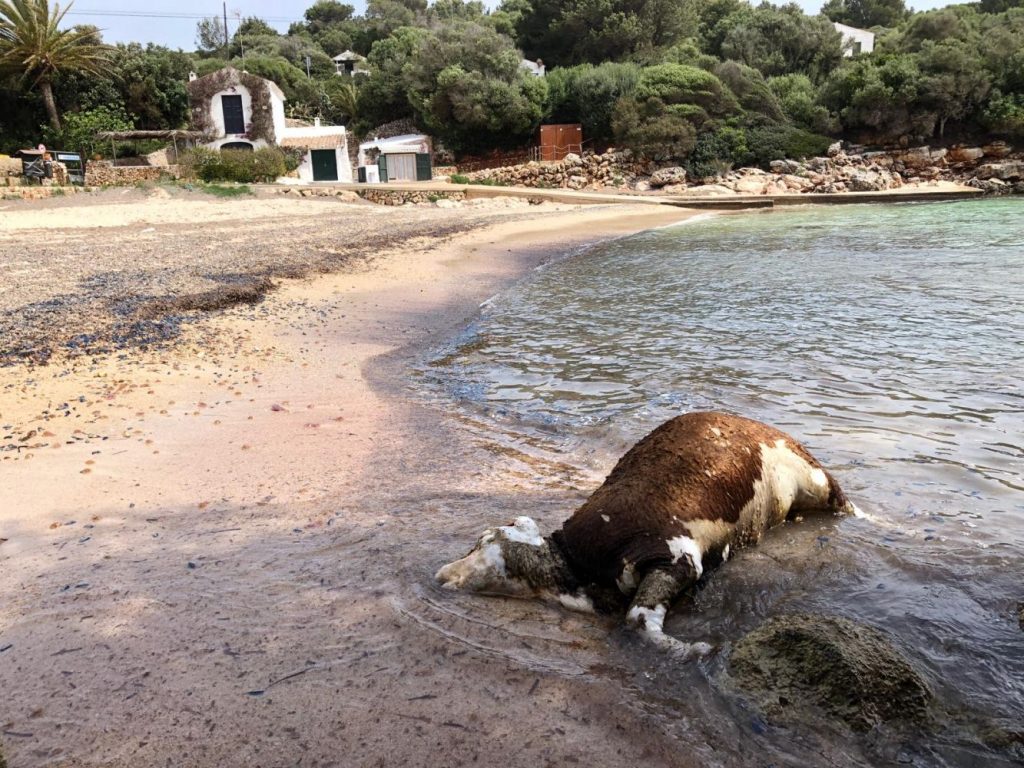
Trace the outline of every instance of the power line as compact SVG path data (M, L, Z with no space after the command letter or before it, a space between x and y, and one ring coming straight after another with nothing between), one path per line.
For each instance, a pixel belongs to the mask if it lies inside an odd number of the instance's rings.
M167 12L119 11L84 10L70 10L67 15L103 17L150 18L200 20L208 18L217 14L191 14ZM291 17L276 17L258 16L263 20L269 22L294 22L302 20Z

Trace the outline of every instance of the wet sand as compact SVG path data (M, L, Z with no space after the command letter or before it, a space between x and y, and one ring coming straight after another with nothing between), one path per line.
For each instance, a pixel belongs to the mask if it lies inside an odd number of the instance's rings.
M585 491L571 467L536 466L552 480L541 498L507 468L506 458L471 440L451 416L413 401L403 393L410 358L464 325L481 302L543 261L587 242L685 219L686 210L616 207L553 210L542 205L466 234L414 241L305 279L287 280L254 306L243 305L182 325L173 343L56 359L49 366L0 368L0 698L0 745L11 766L370 766L630 764L697 765L714 754L679 750L677 727L699 743L701 723L666 724L648 715L641 700L622 697L623 679L660 672L619 667L633 646L611 622L530 603L440 594L430 579L437 566L466 549L496 508L519 506L550 528ZM207 236L215 240L239 222L228 215ZM253 235L275 248L272 227Z

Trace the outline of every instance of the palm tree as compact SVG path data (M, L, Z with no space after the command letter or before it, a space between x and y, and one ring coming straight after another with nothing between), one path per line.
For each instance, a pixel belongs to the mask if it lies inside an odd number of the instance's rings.
M58 132L62 129L52 89L53 80L62 71L79 71L96 74L107 64L110 47L97 42L95 29L88 28L58 29L73 2L62 8L56 2L51 9L49 0L0 0L0 66L20 73L24 81L40 89L51 126Z

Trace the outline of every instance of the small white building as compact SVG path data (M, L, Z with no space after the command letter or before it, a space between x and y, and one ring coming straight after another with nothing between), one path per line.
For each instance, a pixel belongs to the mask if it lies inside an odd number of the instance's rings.
M193 127L208 137L202 145L212 149L254 150L268 145L304 150L298 171L299 178L304 181L352 181L352 169L348 157L348 136L344 126L321 126L318 120L314 126L289 126L284 111L285 96L277 84L263 78L227 67L200 78L192 74L188 86Z
M350 50L347 50L331 59L335 62L337 75L345 75L353 77L360 74L370 74L365 65L366 58Z
M347 133L343 126L322 126L318 124L313 126L301 127L288 127L280 142L281 147L301 149L305 151L297 172L301 181L336 181L348 183L352 182L353 175L348 153Z
M430 181L433 176L431 139L427 136L420 134L407 134L383 139L377 139L361 143L359 147L358 160L359 182Z
M875 34L871 31L853 27L836 22L834 22L834 28L843 35L843 56L848 57L863 53L872 53L874 48Z
M537 77L544 77L546 74L546 67L542 60L540 59L533 61L523 58L521 62L520 66L530 74Z

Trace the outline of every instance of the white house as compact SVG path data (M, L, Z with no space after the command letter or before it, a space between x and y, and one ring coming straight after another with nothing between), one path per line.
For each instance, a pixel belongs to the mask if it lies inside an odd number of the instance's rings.
M871 31L857 28L835 22L834 27L843 37L844 56L851 57L857 54L866 53L872 53L874 48L875 34Z
M344 126L304 126L288 126L284 109L285 95L274 82L228 67L200 78L191 73L188 88L193 127L207 136L204 146L214 149L254 150L268 145L305 150L298 171L302 181L352 181L352 169L348 157L348 136Z
M331 59L335 62L337 75L343 75L354 76L360 74L369 74L369 70L365 66L366 58L350 50L347 50Z
M530 74L537 77L544 77L546 73L546 67L541 59L534 61L525 58L521 60L520 67L525 70Z

